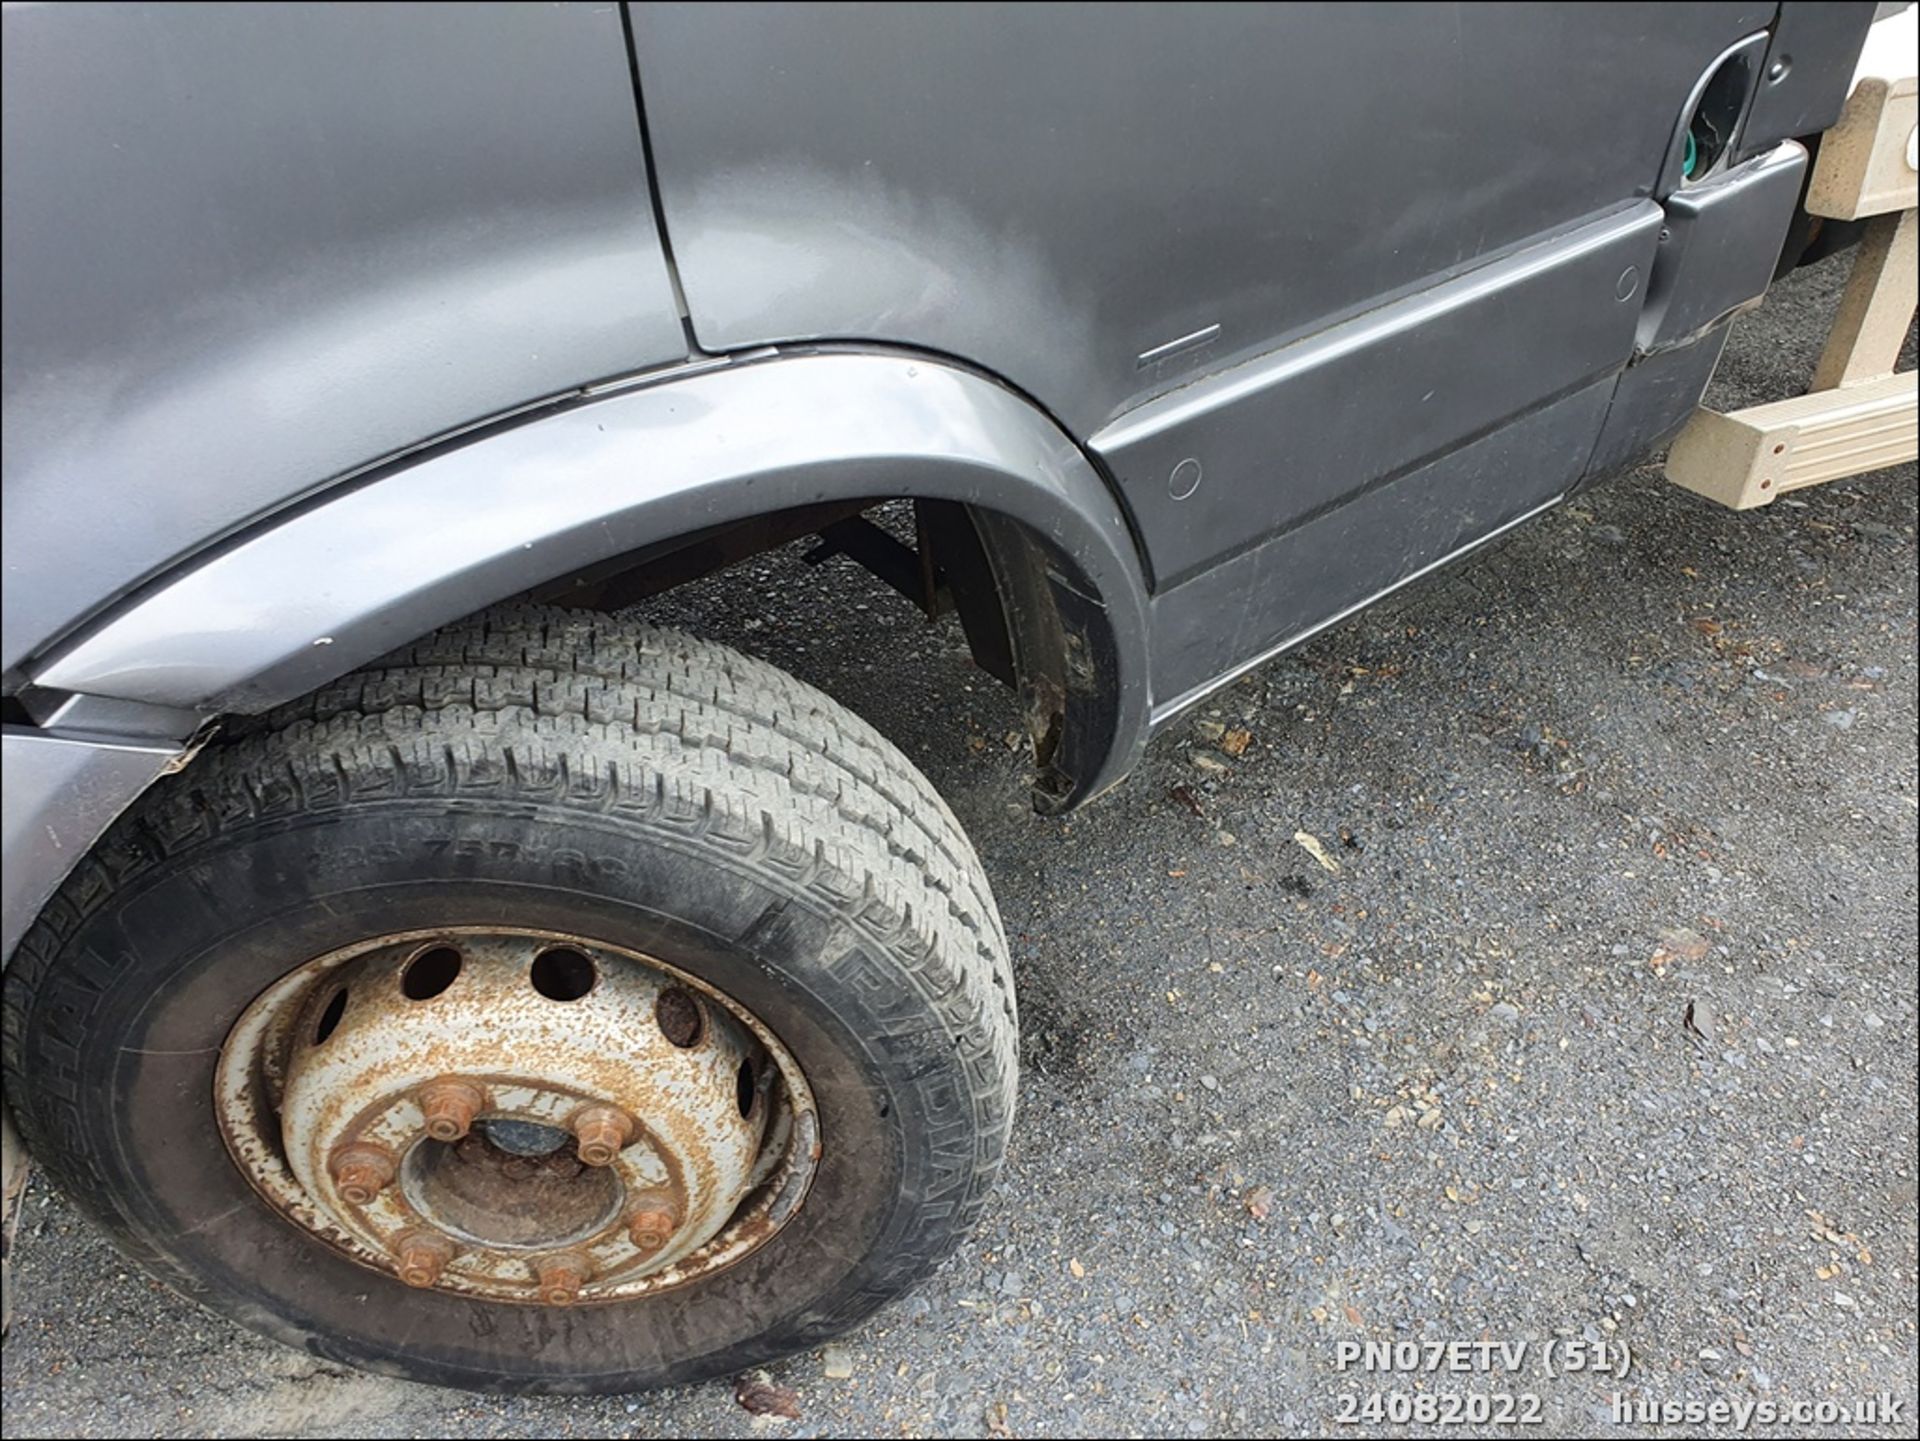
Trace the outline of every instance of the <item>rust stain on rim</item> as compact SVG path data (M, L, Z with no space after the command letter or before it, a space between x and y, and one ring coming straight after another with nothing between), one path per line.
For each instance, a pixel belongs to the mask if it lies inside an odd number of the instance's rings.
M215 1112L232 1161L281 1215L345 1256L415 1286L519 1304L592 1305L634 1299L697 1281L735 1264L776 1234L802 1204L820 1158L818 1111L799 1065L766 1024L708 982L646 954L575 935L522 928L456 927L382 935L307 961L258 996L230 1031L215 1074Z

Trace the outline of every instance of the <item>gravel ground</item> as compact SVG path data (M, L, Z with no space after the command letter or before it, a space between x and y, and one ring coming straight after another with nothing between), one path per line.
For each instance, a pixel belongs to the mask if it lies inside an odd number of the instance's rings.
M1734 515L1695 501L1645 469L1573 502L1498 547L1240 682L1163 735L1122 792L1064 822L1027 812L1012 701L971 666L955 625L926 626L844 561L808 570L791 549L673 597L654 612L767 656L837 695L893 735L949 795L983 852L1015 947L1025 1031L1022 1105L1005 1180L976 1237L920 1291L830 1349L773 1368L802 1409L787 1435L1339 1432L1342 1395L1533 1391L1551 1434L1620 1434L1607 1398L1848 1400L1885 1391L1905 1403L1909 1436L1916 1405L1916 490L1912 467ZM618 1399L498 1401L341 1372L238 1331L132 1272L66 1203L37 1185L27 1200L3 1393L7 1435L729 1435L762 1432L724 1383ZM1540 1374L1377 1378L1335 1369L1346 1340L1550 1340L1625 1340L1630 1378ZM1783 394L1805 381L1845 260L1796 274L1739 331L1715 385L1721 406ZM1315 836L1336 872L1295 840Z

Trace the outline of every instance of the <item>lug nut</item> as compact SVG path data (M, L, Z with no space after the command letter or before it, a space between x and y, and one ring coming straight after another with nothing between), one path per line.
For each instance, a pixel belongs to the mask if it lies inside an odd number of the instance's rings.
M383 1147L368 1143L353 1143L335 1150L330 1162L330 1171L341 1198L354 1205L367 1205L393 1179L397 1169L393 1156Z
M613 1107L593 1106L582 1110L574 1119L572 1129L577 1141L577 1153L581 1161L590 1166L604 1166L611 1163L633 1134L633 1123L624 1113Z
M428 1288L436 1284L442 1272L454 1254L452 1245L446 1238L430 1232L410 1231L401 1237L396 1248L399 1276L409 1287Z
M538 1268L538 1287L540 1300L547 1305L564 1306L573 1304L579 1291L591 1276L592 1268L589 1260L578 1252L568 1252L542 1259Z
M469 1082L458 1080L443 1080L429 1084L418 1093L418 1102L425 1116L427 1133L434 1139L443 1142L454 1142L465 1136L476 1117L486 1106L487 1098L480 1088Z
M628 1216L629 1236L634 1246L645 1254L655 1252L665 1244L679 1225L678 1211L671 1198L663 1192L642 1192Z

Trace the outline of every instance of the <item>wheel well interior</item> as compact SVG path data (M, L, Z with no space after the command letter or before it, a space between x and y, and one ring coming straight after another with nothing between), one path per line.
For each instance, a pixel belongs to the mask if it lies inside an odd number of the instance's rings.
M528 600L614 612L715 574L776 548L811 539L802 560L817 565L839 557L862 566L933 620L951 613L958 618L974 661L982 670L1020 693L1038 768L1034 800L1041 809L1053 809L1074 791L1061 744L1070 723L1071 657L1077 648L1058 600L1066 566L1026 525L989 511L949 500L879 496L836 500L788 508L675 536L557 577L527 592Z

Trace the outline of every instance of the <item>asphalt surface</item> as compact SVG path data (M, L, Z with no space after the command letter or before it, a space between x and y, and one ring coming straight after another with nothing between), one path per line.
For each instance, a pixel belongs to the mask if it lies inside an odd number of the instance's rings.
M1905 1422L1837 1434L1912 1434L1916 1403L1916 486L1911 466L1733 514L1692 499L1643 468L1235 685L1163 735L1122 792L1064 822L1028 812L1013 701L972 666L953 623L929 627L845 561L809 569L792 548L667 599L652 612L774 659L865 713L933 775L977 840L1014 944L1024 1025L1022 1098L1009 1168L979 1233L929 1284L832 1348L772 1368L798 1396L799 1422L755 1421L726 1382L609 1400L484 1399L338 1371L233 1328L134 1273L67 1203L36 1184L27 1199L3 1387L6 1435L966 1435L1362 1433L1387 1427L1339 1424L1343 1397L1535 1393L1543 1425L1448 1430L1620 1435L1609 1400L1904 1401ZM1738 329L1712 397L1722 407L1785 394L1805 382L1845 260L1796 274ZM1341 1340L1528 1341L1519 1373L1371 1376L1335 1367ZM1629 1377L1541 1373L1547 1342L1626 1341Z

